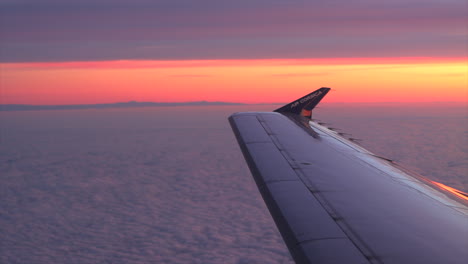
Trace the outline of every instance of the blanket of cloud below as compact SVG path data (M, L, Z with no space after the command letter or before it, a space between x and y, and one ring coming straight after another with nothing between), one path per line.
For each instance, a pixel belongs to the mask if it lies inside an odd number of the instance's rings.
M253 110L271 110L278 106L253 106L165 107L122 109L0 112L0 263L292 263L291 258L259 194L226 119L231 112ZM430 178L468 191L467 167L467 115L465 106L384 106L324 104L316 112L316 116L364 140L362 144L370 150L405 164Z

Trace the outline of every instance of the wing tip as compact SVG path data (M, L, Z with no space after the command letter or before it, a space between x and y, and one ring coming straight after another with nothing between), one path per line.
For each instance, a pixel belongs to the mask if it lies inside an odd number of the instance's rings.
M273 112L286 113L291 113L299 115L306 117L311 118L312 111L325 96L332 88L326 87L322 87L296 100L277 109Z

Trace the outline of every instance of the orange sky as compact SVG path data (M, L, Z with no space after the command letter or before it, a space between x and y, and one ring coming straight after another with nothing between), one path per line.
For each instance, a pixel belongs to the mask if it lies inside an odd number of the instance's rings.
M314 59L238 60L159 61L116 61L37 63L0 63L0 104L67 104L106 103L130 101L177 102L202 100L253 103L288 102L322 86L331 87L334 91L324 99L329 102L418 102L447 101L468 102L468 65L466 58L458 59L404 58L374 58L372 59Z

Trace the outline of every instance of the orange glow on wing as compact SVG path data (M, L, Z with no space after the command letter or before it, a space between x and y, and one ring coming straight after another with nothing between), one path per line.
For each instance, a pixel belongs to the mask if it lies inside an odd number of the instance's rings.
M414 102L445 101L468 102L468 65L465 58L440 59L426 58L377 58L345 59L334 58L330 59L281 59L259 60L211 60L189 61L115 61L24 63L8 63L0 64L0 104L61 104L106 103L135 100L140 101L169 102L198 101L202 100L253 103L288 102L315 89L325 86L333 88L332 93L324 99L329 102Z
M431 183L444 190L449 192L454 195L464 200L468 201L468 193L463 192L459 190L445 185L434 181L430 181Z

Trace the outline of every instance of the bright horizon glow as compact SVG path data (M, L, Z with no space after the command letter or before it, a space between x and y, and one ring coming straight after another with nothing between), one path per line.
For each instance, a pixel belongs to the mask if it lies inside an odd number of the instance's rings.
M321 87L332 87L332 93L325 98L325 102L468 102L468 65L465 58L332 58L328 59L279 59L257 60L225 60L159 61L150 60L66 62L20 63L0 63L0 104L33 104L40 105L108 103L134 101L168 102L207 101L217 101L247 103L265 103L288 102Z

